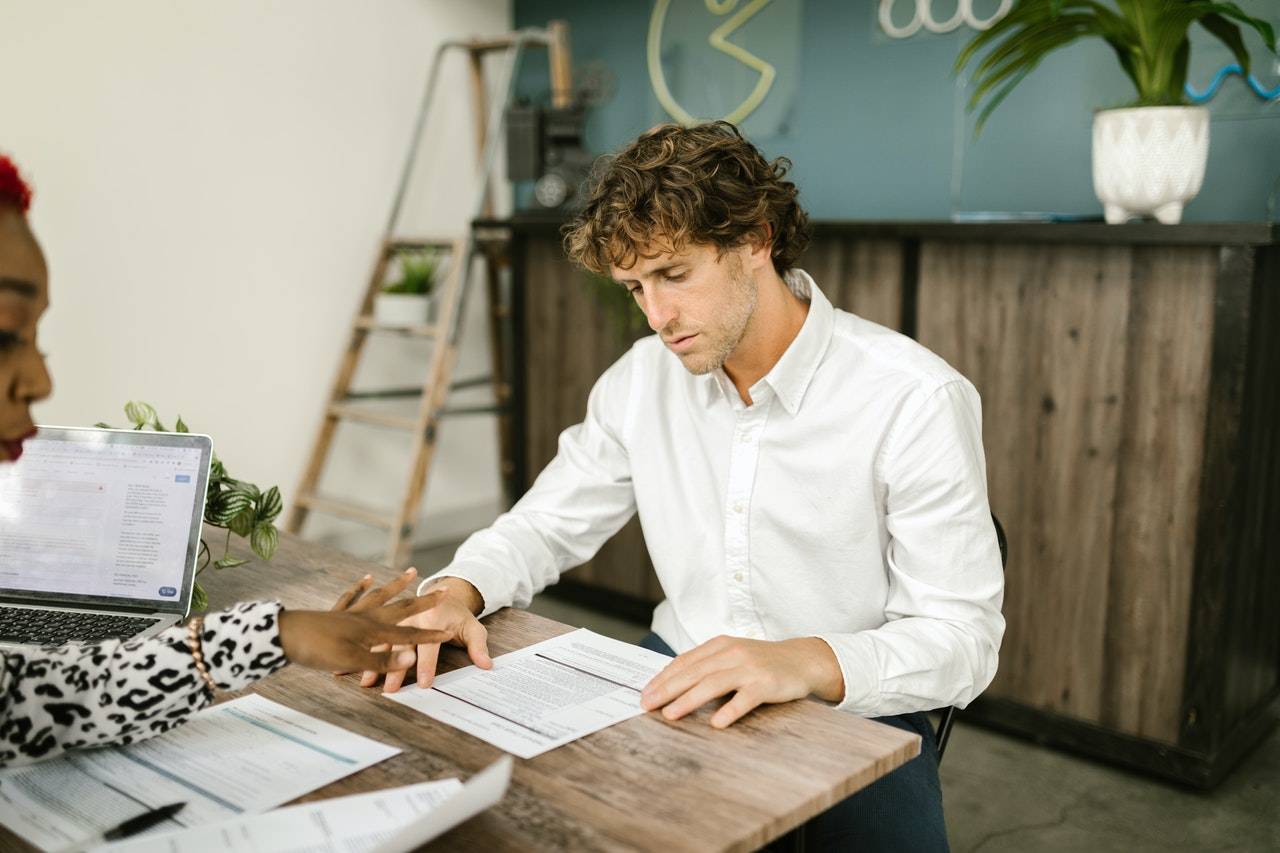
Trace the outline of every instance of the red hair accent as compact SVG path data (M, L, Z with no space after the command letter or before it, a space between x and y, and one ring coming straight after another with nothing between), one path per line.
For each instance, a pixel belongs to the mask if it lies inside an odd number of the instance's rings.
M17 207L20 212L24 214L28 211L32 195L32 190L19 173L16 165L8 156L0 155L0 204L10 204Z

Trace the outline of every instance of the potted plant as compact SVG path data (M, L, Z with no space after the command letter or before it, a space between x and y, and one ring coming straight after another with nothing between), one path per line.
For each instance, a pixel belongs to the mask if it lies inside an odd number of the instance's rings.
M405 326L424 324L434 320L434 304L433 291L441 265L441 254L434 248L401 252L397 257L400 269L400 277L383 288L376 298L374 308L374 318L378 323L390 325Z
M1203 180L1209 141L1209 110L1189 104L1185 90L1190 44L1187 32L1196 23L1225 44L1248 74L1250 58L1237 22L1257 31L1272 54L1276 49L1274 30L1267 22L1247 15L1235 3L1200 0L1114 0L1114 9L1100 0L1019 0L1008 15L974 37L956 59L956 71L964 69L983 49L992 48L975 67L969 110L986 101L978 117L979 130L993 111L1046 55L1081 38L1101 38L1114 50L1121 68L1137 89L1137 98L1128 105L1096 112L1093 127L1093 182L1109 223L1122 223L1134 215L1151 215L1164 224L1178 223L1184 205L1198 193Z
M278 488L274 486L264 491L254 484L230 477L216 454L212 457L204 511L204 525L227 530L221 558L214 560L207 542L201 540L196 570L197 577L212 562L216 569L232 568L245 564L248 560L229 556L230 537L233 533L249 540L251 550L264 561L269 561L276 552L279 542L279 532L273 523L282 510L282 499ZM147 403L132 401L125 405L125 415L135 430L149 429L160 432L168 432L159 420L155 409ZM194 585L192 607L196 611L204 611L208 605L206 592L197 580ZM189 430L180 415L176 420L174 432L186 434ZM110 425L99 422L96 426L111 429Z

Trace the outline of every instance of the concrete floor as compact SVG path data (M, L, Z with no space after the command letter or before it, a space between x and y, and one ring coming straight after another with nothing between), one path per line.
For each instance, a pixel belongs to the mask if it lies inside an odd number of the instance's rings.
M954 853L1133 853L1153 851L1280 851L1280 729L1274 730L1216 791L1204 795L963 723L962 714L955 725L941 772L949 837ZM534 601L531 612L633 643L647 632L647 628L543 595ZM416 564L424 575L444 566L452 555L454 546L418 551Z

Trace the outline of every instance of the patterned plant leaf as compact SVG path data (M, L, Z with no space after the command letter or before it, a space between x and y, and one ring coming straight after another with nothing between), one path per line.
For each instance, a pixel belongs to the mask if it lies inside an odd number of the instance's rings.
M198 581L194 585L191 607L193 611L205 611L208 607L208 600L207 593Z
M274 556L279 544L279 532L271 523L260 523L253 528L250 544L253 551L264 560L269 560Z
M251 506L241 512L228 522L227 527L236 535L242 537L248 537L253 530L255 521L255 516Z
M282 511L282 499L278 487L273 486L261 496L256 520L260 523L274 521Z
M212 523L218 526L228 526L234 518L252 507L253 503L252 497L244 492L231 490L227 490L219 493L215 501L206 506L206 518Z
M124 413L136 430L153 423L157 420L157 413L151 405L140 401L129 401L125 406Z

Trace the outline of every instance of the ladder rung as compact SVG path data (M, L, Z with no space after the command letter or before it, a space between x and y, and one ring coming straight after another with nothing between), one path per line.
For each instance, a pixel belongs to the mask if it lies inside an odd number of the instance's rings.
M485 406L443 408L439 410L438 416L442 417L455 416L467 416L487 414L501 414L509 411L511 407L503 405L491 405Z
M433 324L414 324L410 325L381 323L371 316L363 315L358 317L355 324L357 329L366 331L398 333L404 335L420 337L434 337L437 333L437 326Z
M427 238L399 238L386 242L387 249L393 252L418 250L431 248L452 249L458 241L440 238Z
M494 380L492 376L478 376L455 381L450 384L450 390L461 390L471 388L484 386L492 384Z
M390 530L394 524L394 519L390 518L390 513L384 513L374 508L346 501L314 495L300 495L295 498L297 504L309 510L362 523L374 527Z
M392 388L362 391L350 391L345 394L344 401L365 400L379 400L413 398L420 397L424 391L420 385L410 387Z
M423 393L423 388L419 386L404 387L359 391L350 391L345 394L343 401L372 400L383 400L413 398L419 398ZM494 381L493 376L479 376L456 381L450 384L450 391L464 390L492 385ZM505 383L497 389L497 393L500 398L504 398L510 394L510 387Z
M468 50L475 52L490 52L509 49L513 47L516 40L510 37L499 37L490 39L470 39L466 41L465 45Z
M416 417L391 414L340 403L329 406L329 416L344 420L397 429L416 430L419 425Z

